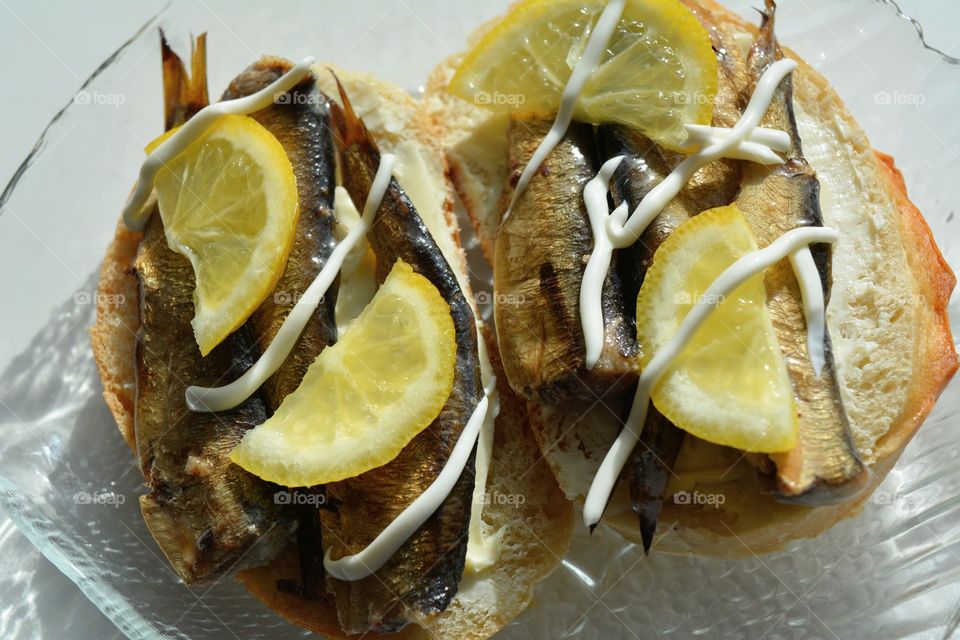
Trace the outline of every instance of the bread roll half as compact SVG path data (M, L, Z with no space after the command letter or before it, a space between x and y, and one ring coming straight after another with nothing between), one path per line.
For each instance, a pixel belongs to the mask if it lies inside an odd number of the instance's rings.
M888 473L958 367L946 309L956 279L936 245L919 211L908 199L904 182L891 157L873 150L865 134L824 77L786 48L784 53L800 64L793 74L794 104L805 156L819 177L824 224L839 229L841 238L832 251L833 282L827 317L841 390L857 448L873 473L868 490L852 501L832 506L810 507L781 504L764 492L755 473L740 452L686 436L668 488L655 548L663 552L735 557L776 551L793 539L815 536L842 519L858 513L864 501ZM507 118L454 97L445 90L462 55L455 55L438 67L431 76L426 103L443 137L453 181L490 259L500 217L498 200L507 176ZM528 402L528 410L540 447L568 498L582 503L596 470L622 426L618 417L602 404L569 402L554 406ZM706 19L741 42L750 43L758 30L712 0L687 2ZM618 487L602 520L633 542L641 543L638 524L624 486ZM677 504L669 497L682 491L723 495L723 504ZM496 20L480 28L470 39L473 44Z
M494 565L476 573L465 572L458 593L449 607L434 618L411 624L390 638L488 638L529 606L534 585L553 571L566 551L572 528L572 509L540 455L524 404L511 393L499 366L494 343L488 340L492 364L498 375L501 411L496 423L493 454L487 484L487 494L521 496L523 500L489 501L483 510L483 530L500 538L500 556ZM431 119L427 118L419 102L396 86L369 76L336 69L359 116L363 119L383 151L397 154L394 175L410 196L445 257L456 272L467 298L472 299L465 256L459 242L459 227L453 209L452 191ZM135 452L134 411L136 385L134 375L136 335L139 325L137 304L116 306L100 303L91 333L92 345L106 401L126 442ZM295 540L269 565L240 572L236 577L251 593L290 622L330 638L346 638L338 623L334 600L310 601L277 588L278 581L300 578L298 547ZM123 294L127 300L138 300L137 282L132 270L141 234L129 231L121 221L105 256L99 280L100 293ZM337 95L328 66L320 64L313 70L323 91L332 96ZM97 300L114 299L101 294Z

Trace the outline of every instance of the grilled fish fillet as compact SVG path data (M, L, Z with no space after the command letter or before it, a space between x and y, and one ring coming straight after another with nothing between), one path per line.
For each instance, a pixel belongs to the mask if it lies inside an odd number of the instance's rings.
M194 274L188 259L168 248L160 216L155 204L135 261L140 301L140 328L136 348L137 389L135 423L137 453L150 493L139 499L146 524L178 575L188 584L210 581L230 570L261 565L271 560L286 545L297 525L292 513L274 500L277 487L246 472L229 460L228 455L247 430L264 421L267 412L262 399L255 395L233 410L215 414L191 412L186 405L184 391L189 384L214 385L235 377L252 364L250 335L243 331L236 332L204 358L192 337ZM166 113L172 118L168 125L179 125L202 107L207 92L195 85L206 80L204 73L196 72L190 81L181 62L163 41ZM202 35L192 56L195 71L204 67L205 43ZM185 95L195 98L188 105L179 102Z
M617 269L622 281L627 314L632 320L636 309L629 302L635 300L657 249L679 225L701 211L730 203L736 195L741 177L741 163L733 160L721 159L702 168L652 222L634 245L617 253ZM632 508L639 518L641 537L646 552L650 549L673 465L683 442L684 433L651 406L638 442L624 471L630 490ZM620 125L606 125L597 129L598 147L603 158L625 155L611 188L614 203L627 202L632 212L652 188L662 181L686 156L664 149L638 132ZM744 63L726 33L716 28L702 12L694 11L710 35L719 62L718 87L712 125L720 127L733 127L740 116L739 100L746 84Z
M280 141L292 164L297 184L299 211L295 237L285 268L273 292L249 318L247 325L255 337L258 351L263 353L275 337L290 311L325 265L335 245L333 203L335 183L335 154L329 112L329 98L316 87L315 78L310 74L285 94L275 97L274 104L250 115ZM264 384L262 389L269 414L275 412L285 397L298 387L309 367L324 348L336 341L335 308L339 282L339 277L330 287L279 369ZM283 587L307 599L319 599L323 580L321 529L317 505L325 503L323 497L302 501L295 507L299 523L297 532L300 567L300 580L289 579ZM287 60L267 57L253 64L233 80L223 95L224 100L242 97L260 91L290 70L294 64ZM294 491L323 495L322 486L294 489Z
M377 260L377 276L381 282L399 257L436 286L450 306L456 334L457 352L453 391L436 419L388 464L353 478L327 485L327 495L338 507L321 513L324 543L335 558L360 551L372 541L396 516L431 484L445 464L461 432L482 396L475 317L452 271L403 189L392 179L367 237ZM456 594L464 567L474 476L474 455L450 494L436 511L379 571L364 579L348 582L328 577L328 587L335 595L340 624L346 633L389 632L401 629L413 619L419 620L444 610ZM363 123L355 115L341 87L342 108L333 109L343 184L359 210L363 208L380 160L379 150Z
M764 281L768 300L767 304L794 389L799 417L799 443L791 452L770 456L777 468L777 486L782 498L805 504L827 504L846 499L861 489L867 473L852 443L850 428L837 381L829 335L825 335L827 363L818 377L811 363L806 342L806 327L799 285L788 261L784 260L766 270ZM745 162L743 182L736 202L750 224L760 246L765 246L787 231L800 226L822 226L818 179L803 156L793 108L792 79L789 75L779 87L761 125L789 132L792 144L784 164L770 167ZM768 0L760 32L749 54L748 69L753 85L767 68L783 56L774 37L774 4ZM829 301L830 279L830 245L812 245L811 250L821 278L825 301Z
M313 76L309 75L289 92L275 99L274 104L250 115L279 140L291 162L296 177L299 207L296 235L284 270L273 292L251 316L248 322L261 352L271 343L290 310L319 273L336 244L334 233L333 197L335 184L335 167L334 148L329 118L328 98L316 88ZM297 388L308 368L325 347L336 341L337 333L334 317L338 282L334 281L282 365L264 385L263 389L269 410L274 412L284 397ZM252 65L232 81L223 96L224 100L246 96L261 90L292 68L292 62L277 58L265 58Z
M582 193L586 183L594 177L597 167L593 157L592 127L575 122L538 170L508 216L501 220L495 245L494 268L495 316L498 339L506 373L512 388L523 397L551 402L578 397L593 397L628 387L638 377L632 358L635 352L632 326L625 317L619 279L612 268L605 282L602 299L606 339L599 360L591 371L585 368L585 346L579 310L580 287L593 240ZM549 119L512 118L509 130L510 175L502 200L509 203L519 175L552 124Z

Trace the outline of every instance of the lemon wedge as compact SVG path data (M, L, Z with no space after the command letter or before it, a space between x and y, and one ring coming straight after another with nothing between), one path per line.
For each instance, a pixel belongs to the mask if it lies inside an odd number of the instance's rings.
M637 298L637 337L642 350L641 365L646 366L657 351L675 335L684 317L697 302L720 303L653 389L652 398L656 408L680 428L704 440L752 452L784 452L797 446L798 419L793 390L767 307L762 272L750 278L723 301L703 300L707 288L720 273L743 255L758 248L746 219L735 205L708 210L680 225L657 250Z
M674 149L680 148L686 138L684 124L710 124L717 84L717 63L708 33L690 10L677 0L628 0L620 21L595 72L591 75L578 101L573 119L597 124L618 123L636 128L657 142ZM460 63L450 84L450 92L469 101L492 108L555 114L565 85L606 2L600 0L525 0L517 3L495 27L485 34Z
M339 341L323 350L306 373L299 387L287 396L270 419L246 433L239 445L230 453L232 461L263 479L287 486L311 486L345 479L386 464L436 418L452 391L456 356L455 330L449 306L433 284L399 259L375 295Z
M206 355L225 338L239 327L273 290L284 269L294 238L298 213L298 198L292 165L281 144L267 129L248 116L228 115L220 119L200 137L158 171L154 183L167 241L171 249L186 256L191 262L196 278L194 295L195 313L192 323L196 340L202 354ZM147 146L148 153L177 130L171 130Z

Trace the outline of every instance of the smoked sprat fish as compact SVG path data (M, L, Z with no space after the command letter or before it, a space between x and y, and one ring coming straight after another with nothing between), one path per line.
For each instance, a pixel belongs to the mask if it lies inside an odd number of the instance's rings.
M250 317L248 323L262 353L274 338L292 307L319 273L336 244L334 233L333 197L335 184L335 152L330 125L328 98L316 88L313 76L309 75L289 92L274 99L274 104L251 115L281 143L292 165L297 183L299 213L295 238L284 270L273 292ZM284 397L297 388L309 366L324 348L336 341L337 331L334 319L338 282L333 282L283 363L263 387L269 410L274 412ZM264 58L252 65L232 81L222 97L225 101L259 92L294 67L291 62L277 58Z
M449 305L455 328L457 351L453 390L437 418L390 462L356 477L327 485L327 495L339 508L321 513L324 543L335 558L361 551L435 479L444 466L460 434L482 395L475 318L454 274L410 200L396 180L391 180L367 237L377 260L377 277L381 282L399 257L432 282ZM384 566L373 575L349 583L329 577L328 584L335 596L340 624L347 634L397 631L413 619L430 616L444 610L456 594L464 568L474 475L474 453L457 483L445 501ZM359 210L363 209L380 161L380 151L361 120L356 116L344 91L340 86L341 107L332 108L343 184Z
M766 270L764 281L768 300L767 305L794 389L799 419L799 444L789 452L770 456L777 468L777 489L782 499L807 504L828 504L846 499L862 489L867 474L854 446L836 375L829 334L825 334L826 364L818 377L811 363L806 342L806 327L799 285L788 261L784 260ZM796 226L823 226L819 197L819 183L814 172L803 156L793 108L792 78L788 75L781 83L760 126L787 131L792 143L783 164L770 167L749 163L745 166L742 185L736 202L750 224L760 246L764 246ZM759 34L750 52L747 65L753 85L767 68L783 56L774 36L774 4L768 0ZM830 299L830 245L812 245L810 249L820 275L826 302Z
M160 215L154 210L146 229L134 264L140 295L140 328L136 348L137 397L135 419L136 444L141 468L150 492L139 500L146 524L179 576L188 584L210 581L229 571L268 563L285 545L298 525L292 513L274 499L278 488L245 471L230 461L228 455L246 431L266 419L266 407L258 394L232 410L214 414L189 411L184 396L188 384L214 385L237 376L252 364L252 339L247 331L238 331L203 358L192 336L194 274L188 259L168 248ZM178 57L162 42L167 125L178 126L206 104L205 74L205 39L201 35L193 52L194 75L190 79Z
M497 231L494 262L495 316L498 340L508 381L516 392L527 398L552 402L575 397L593 397L628 387L636 378L633 330L625 316L619 280L612 268L605 281L602 299L605 339L599 360L592 370L585 369L585 345L579 310L580 287L592 245L591 229L583 198L583 187L597 172L591 126L574 123L537 171ZM509 179L501 201L509 204L520 173L551 126L550 119L511 118L509 130Z
M630 247L617 252L617 271L620 276L625 301L635 300L657 249L678 226L701 211L730 203L737 194L741 173L741 163L735 160L721 159L702 168L648 226L637 242ZM685 434L651 405L638 442L624 471L630 490L632 510L638 515L642 543L648 553L651 547L668 482ZM626 202L632 212L652 188L664 180L686 156L665 149L637 131L621 125L606 125L598 128L597 137L601 157L624 156L611 187L614 204ZM718 59L718 86L712 124L718 127L733 127L742 115L738 103L746 84L744 63L724 33L711 24L705 15L694 11L709 33ZM636 309L628 303L624 311L632 319Z
M290 311L325 265L335 245L333 203L335 183L335 151L329 113L329 98L318 89L313 76L309 75L287 93L275 97L271 106L250 114L281 143L292 165L297 184L299 212L294 241L284 270L273 292L250 317L247 326L256 340L257 351L262 354L273 340ZM335 308L339 282L335 280L329 288L279 369L264 384L262 389L269 414L275 412L285 397L299 386L307 370L323 349L336 341ZM285 580L284 587L308 599L321 598L323 576L321 530L316 500L306 500L296 508L299 524L297 535L301 576ZM247 96L262 90L293 68L293 62L280 58L266 57L253 64L233 80L223 95L224 100ZM290 489L295 492L322 495L322 487Z

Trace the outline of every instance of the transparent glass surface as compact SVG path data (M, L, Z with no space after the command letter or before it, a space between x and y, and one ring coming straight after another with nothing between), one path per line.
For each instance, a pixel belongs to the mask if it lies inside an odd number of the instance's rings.
M210 94L218 95L228 80L262 52L297 58L308 54L393 80L416 94L432 65L462 46L470 29L503 10L506 3L443 2L279 3L236 10L224 2L174 1L112 56L50 125L0 203L0 281L4 295L0 327L0 504L27 536L130 638L295 638L306 633L282 621L230 579L193 591L178 582L141 521L136 498L144 492L139 474L101 398L88 340L98 266L147 143L161 130L162 118L157 26L162 26L182 52L189 32L209 31ZM960 468L957 429L960 397L955 379L880 491L861 514L814 540L797 542L783 553L734 561L643 554L602 527L590 539L579 526L565 564L537 588L534 604L501 637L788 637L949 637L960 619ZM779 36L831 80L879 149L893 154L950 264L960 266L958 224L960 69L923 46L914 27L889 3L858 0L841 3L823 1L784 3L778 21ZM951 309L955 334L960 313L955 295ZM43 584L25 584L25 599ZM747 2L735 6L753 19Z

